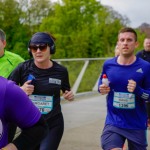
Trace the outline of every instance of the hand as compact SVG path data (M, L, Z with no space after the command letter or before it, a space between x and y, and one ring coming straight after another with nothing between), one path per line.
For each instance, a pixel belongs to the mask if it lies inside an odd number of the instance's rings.
M16 146L12 143L10 143L1 149L0 150L18 150Z
M99 90L102 95L107 94L110 92L110 87L105 84L101 84L99 87Z
M28 95L31 95L33 93L34 89L34 85L29 84L33 81L31 80L26 81L23 85L23 86L19 87Z
M133 80L128 80L128 83L127 88L128 92L132 92L130 93L134 92L134 91L136 87L136 82Z
M67 90L63 93L63 97L69 101L75 100L74 99L74 95L72 91L67 91Z

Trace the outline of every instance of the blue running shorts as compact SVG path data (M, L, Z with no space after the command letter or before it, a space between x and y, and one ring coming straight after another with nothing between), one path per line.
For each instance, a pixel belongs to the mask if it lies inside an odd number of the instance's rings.
M147 131L145 130L133 130L120 128L110 125L105 125L105 126L102 133L101 138L101 146L103 149L104 150L110 150L114 148L122 148L124 144L126 139L127 139L128 143L128 150L146 150L147 144Z

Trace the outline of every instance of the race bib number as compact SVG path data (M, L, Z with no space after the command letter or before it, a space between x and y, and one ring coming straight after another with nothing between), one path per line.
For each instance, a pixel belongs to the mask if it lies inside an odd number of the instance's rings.
M134 109L135 107L135 95L132 93L117 92L114 92L113 105L115 107L121 109Z
M53 96L49 96L39 95L30 95L29 97L38 109L40 110L41 114L48 114L53 108Z

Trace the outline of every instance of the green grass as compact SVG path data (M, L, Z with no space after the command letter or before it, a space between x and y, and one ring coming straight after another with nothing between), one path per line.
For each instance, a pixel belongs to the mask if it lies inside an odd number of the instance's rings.
M88 66L86 70L82 79L82 81L79 86L77 93L84 92L92 91L93 88L96 83L97 80L101 72L103 63L105 61L99 60L93 60L91 61L90 61ZM84 64L84 61L69 61L67 62L62 62L62 66L63 64L66 68L67 67L69 73L70 83L71 87L72 87L76 80Z

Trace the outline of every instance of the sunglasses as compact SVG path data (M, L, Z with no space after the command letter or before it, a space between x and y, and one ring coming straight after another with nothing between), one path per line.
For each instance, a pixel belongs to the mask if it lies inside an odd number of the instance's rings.
M49 45L45 44L41 44L39 45L31 45L29 46L30 50L34 53L36 53L38 49L43 52L45 52L47 50L47 46Z

